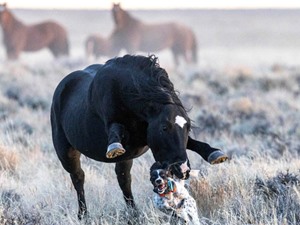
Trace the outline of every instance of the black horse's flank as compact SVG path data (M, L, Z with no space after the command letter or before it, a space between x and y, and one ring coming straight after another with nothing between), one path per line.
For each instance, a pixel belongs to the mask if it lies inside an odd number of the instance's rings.
M87 211L84 194L84 173L80 165L80 153L98 161L116 163L115 172L126 203L131 206L135 207L131 190L131 179L130 170L132 166L133 159L141 155L151 148L155 161L169 164L172 171L178 178L187 179L189 171L189 164L186 151L187 148L198 153L207 161L213 164L226 160L227 156L219 150L212 148L207 144L195 140L188 136L190 125L190 120L181 102L176 94L165 70L160 67L155 56L146 57L126 55L126 56L109 60L103 65L92 65L83 70L73 72L63 79L55 90L51 111L52 138L56 152L65 170L69 172L78 196L79 210L79 218L86 215ZM119 154L108 154L111 150ZM117 146L117 152L112 146Z

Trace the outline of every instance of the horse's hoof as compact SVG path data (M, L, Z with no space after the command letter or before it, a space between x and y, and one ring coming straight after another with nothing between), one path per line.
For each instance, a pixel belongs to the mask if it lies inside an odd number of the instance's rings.
M126 151L123 147L121 143L116 142L111 144L110 144L107 149L106 156L108 158L115 158L119 156L124 154Z
M224 162L228 160L228 156L223 152L220 150L218 150L213 152L209 155L208 160L208 162L211 164L218 164Z

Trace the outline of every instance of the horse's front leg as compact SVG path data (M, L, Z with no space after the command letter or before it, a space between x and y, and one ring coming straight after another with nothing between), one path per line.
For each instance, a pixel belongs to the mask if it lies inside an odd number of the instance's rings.
M135 208L135 205L132 193L131 186L131 176L130 171L132 167L133 161L134 160L126 160L128 161L117 162L115 168L115 170L117 177L119 185L123 193L124 198L127 205L133 208Z
M118 123L113 123L108 126L108 145L106 155L107 158L114 158L121 155L125 153L125 151L126 151L121 143L121 142L124 137L124 133L125 129L123 125Z
M219 149L213 148L209 145L206 143L192 139L189 135L187 145L187 149L188 149L197 153L205 160L211 164L216 164L221 163L227 160L228 158L228 157L224 152Z

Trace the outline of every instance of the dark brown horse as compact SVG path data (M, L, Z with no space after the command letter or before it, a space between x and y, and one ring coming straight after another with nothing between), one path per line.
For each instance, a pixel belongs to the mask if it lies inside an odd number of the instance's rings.
M131 15L120 7L120 4L113 4L112 12L116 27L111 36L112 46L112 52L123 48L130 53L136 53L137 51L148 52L158 51L169 48L172 51L176 65L179 63L179 57L182 56L186 62L197 62L197 44L195 35L191 29L183 25L176 23L148 24L142 22Z
M8 59L17 59L22 51L35 51L39 50L43 48L49 48L49 49L55 57L69 54L69 48L67 34L66 30L60 25L54 22L50 21L45 22L33 25L26 25L24 24L16 18L14 16L6 7L6 3L0 5L0 23L2 27L3 31L3 41L5 46Z

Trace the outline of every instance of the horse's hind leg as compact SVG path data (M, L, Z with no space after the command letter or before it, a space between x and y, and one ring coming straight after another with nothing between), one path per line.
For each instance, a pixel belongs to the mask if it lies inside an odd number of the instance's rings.
M85 200L84 189L84 176L85 178L84 172L81 167L80 161L80 157L81 153L77 150L71 147L70 147L67 152L68 153L63 156L63 158L60 157L61 160L64 168L70 173L70 176L74 187L77 193L79 207L78 214L78 218L81 219L87 216L87 209Z
M56 58L60 57L61 56L68 56L69 54L69 47L68 40L66 39L62 40L54 40L50 43L48 47L51 52L54 56Z
M133 160L129 160L125 161L119 162L116 163L115 172L116 172L119 185L123 193L124 198L127 205L133 208L135 208L135 205L131 189L131 176L130 171L132 167L133 163Z

